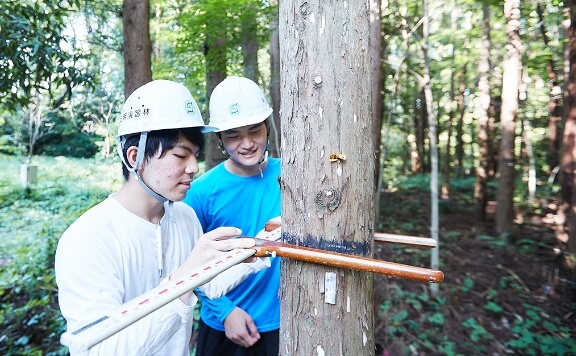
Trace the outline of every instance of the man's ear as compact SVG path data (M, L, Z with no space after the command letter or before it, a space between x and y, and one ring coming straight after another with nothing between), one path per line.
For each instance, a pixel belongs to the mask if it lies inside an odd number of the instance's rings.
M138 151L138 147L134 146L132 146L128 148L126 152L127 162L131 167L135 167L136 166L136 162Z

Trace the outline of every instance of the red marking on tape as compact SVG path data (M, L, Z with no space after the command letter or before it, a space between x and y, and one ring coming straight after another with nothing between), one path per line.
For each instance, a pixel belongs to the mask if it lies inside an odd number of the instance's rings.
M221 261L217 261L215 264L217 265L223 263L223 261L219 260Z
M193 278L196 277L200 274L197 273L195 273L189 277Z
M128 313L128 310L125 310L121 312L121 314L125 314Z
M212 269L212 268L213 267L209 266L205 268L204 267L204 271L206 271Z
M138 304L141 305L147 303L149 300L150 299L146 299L142 301Z
M180 281L176 283L176 285L180 285L184 283L184 280L180 280Z
M157 294L162 294L168 291L168 289L165 289L161 291Z

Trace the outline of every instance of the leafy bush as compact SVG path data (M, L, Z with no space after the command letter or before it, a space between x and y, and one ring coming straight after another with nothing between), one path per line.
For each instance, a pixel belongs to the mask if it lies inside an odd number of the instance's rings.
M13 157L0 156L0 165L7 168L0 173L0 233L11 238L0 240L0 355L65 355L69 352L58 340L65 327L65 322L60 313L57 302L57 290L54 273L54 255L58 240L65 228L86 210L109 195L122 180L118 160L105 161L41 157L34 158L39 166L39 183L25 190L19 187L19 162Z

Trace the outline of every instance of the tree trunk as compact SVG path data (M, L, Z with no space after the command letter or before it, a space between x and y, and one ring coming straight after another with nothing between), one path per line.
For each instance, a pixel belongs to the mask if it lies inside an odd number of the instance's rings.
M207 24L207 28L211 28L214 30L206 32L205 52L206 66L206 94L208 103L212 92L215 87L226 78L227 74L226 68L227 64L226 53L227 49L226 36L226 27L222 24L216 22ZM222 152L218 144L217 136L213 134L206 135L205 154L205 172L222 162L227 158ZM208 19L219 19L218 15L214 14Z
M446 126L447 139L446 140L446 150L443 158L442 171L442 176L441 199L450 199L450 193L451 183L450 185L452 171L451 168L451 159L452 161L451 147L453 123L456 109L455 88L456 75L455 56L456 48L457 44L454 38L452 42L451 63L450 87L449 92L450 104L448 110L448 118ZM458 17L458 13L454 7L451 16L451 30L456 32L457 28L456 21Z
M281 79L281 89L283 100L281 112L283 149L282 156L282 240L294 244L364 256L372 256L374 225L374 168L371 102L371 65L369 9L365 1L356 0L348 1L345 7L341 2L313 0L302 3L283 0L280 4L281 67L285 69ZM373 275L286 259L282 261L280 355L374 355ZM332 154L343 154L338 158L330 159Z
M476 116L478 119L478 139L479 151L478 164L476 168L476 175L474 191L475 207L475 211L477 216L481 221L485 221L485 209L487 202L487 193L486 191L488 179L489 141L489 128L490 90L489 78L491 69L490 53L491 47L490 30L490 21L489 4L484 2L483 9L483 17L482 28L483 32L481 48L481 56L478 68L479 79L478 86Z
M124 93L126 99L136 89L152 80L151 61L151 56L152 48L149 28L150 4L149 0L124 0L122 13L123 31L123 40L124 68L125 88Z
M513 195L514 191L515 165L514 149L516 120L518 108L518 98L521 62L521 42L519 34L520 22L520 0L505 0L504 11L507 22L508 40L506 46L506 53L503 66L502 108L501 113L501 133L500 152L498 166L500 176L497 200L496 223L496 232L506 239L512 232L514 214Z
M429 43L429 29L428 0L424 0L424 12L422 48L424 63L424 69L423 86L425 97L426 110L428 121L428 132L429 142L431 178L430 182L431 202L431 214L430 237L434 239L437 243L437 248L432 249L431 254L431 269L439 270L439 243L438 228L439 224L438 199L438 162L437 135L437 122L435 112L433 108L433 100L430 71L430 66L428 53ZM432 295L438 292L438 284L431 284Z
M280 120L280 106L281 102L280 97L280 56L279 33L278 26L279 22L278 15L278 1L274 0L269 4L276 6L273 19L270 24L270 58L271 74L270 93L273 111L271 124L269 149L271 157L281 157L281 140L280 129L281 125Z
M424 153L425 129L425 125L424 123L426 119L425 106L425 98L423 89L419 87L418 90L418 99L415 104L414 119L413 118L414 126L414 142L412 142L412 146L411 161L412 159L411 172L414 174L422 174L425 170Z
M566 118L563 137L563 141L561 159L560 165L562 193L562 199L559 211L562 218L562 223L559 227L557 235L560 241L567 244L569 252L576 253L576 139L575 141L576 133L576 3L572 2L570 5L571 23L569 34L570 38L569 45L569 57L570 69L567 84L567 101L564 106Z
M381 39L381 21L380 12L381 0L370 0L370 31L372 62L372 106L373 122L374 126L372 131L374 136L373 140L374 144L374 152L375 167L379 167L380 163L381 148L382 144L381 140L382 114L382 104L383 98L381 93L383 88L382 71L382 56L383 58ZM375 181L378 182L379 176L379 169L374 169ZM376 195L380 195L380 191L376 191ZM378 214L378 208L375 213Z
M457 139L455 161L455 176L459 178L463 178L464 174L464 147L465 143L463 138L464 134L464 117L466 109L465 98L467 70L467 66L465 63L459 77L460 80L458 88L458 95L456 99L458 111L456 126L456 137Z
M558 156L560 137L558 134L558 125L561 120L562 108L560 104L561 90L556 72L555 65L553 58L549 58L546 65L550 86L549 111L549 151L547 156L549 168L549 173L551 173L558 164L559 160ZM540 25L540 31L545 47L549 47L549 42L545 26L543 11L541 2L538 0L537 7L537 13Z
M241 7L240 15L242 40L243 60L243 69L244 77L248 78L259 84L258 54L257 23L257 15L258 9L256 3L252 1L247 1L245 5Z

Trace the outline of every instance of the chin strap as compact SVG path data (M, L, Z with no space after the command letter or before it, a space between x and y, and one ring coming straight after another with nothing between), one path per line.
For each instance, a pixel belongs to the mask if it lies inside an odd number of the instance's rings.
M138 145L138 151L136 159L136 164L134 168L128 165L124 157L123 150L122 152L126 139L124 136L116 138L117 144L117 150L120 157L124 165L128 170L132 174L133 174L136 180L146 192L157 200L162 203L169 201L167 213L173 223L175 219L172 213L173 206L173 202L155 192L149 187L146 184L142 179L138 172L138 168L139 169L143 162L148 132L141 132Z
M268 155L268 150L266 150L262 160L259 164L258 167L260 171L260 175L262 179L263 177L263 171L261 167L266 161L267 163Z

